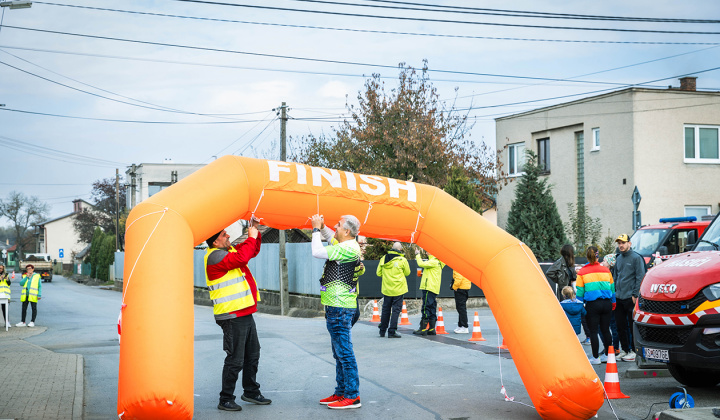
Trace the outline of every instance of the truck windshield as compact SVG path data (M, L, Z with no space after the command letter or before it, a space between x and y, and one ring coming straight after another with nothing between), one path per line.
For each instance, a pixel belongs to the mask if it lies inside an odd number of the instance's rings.
M632 245L632 249L645 257L649 257L657 250L661 243L665 238L670 229L642 229L635 232L630 239Z
M703 235L701 239L698 243L694 249L694 251L715 251L720 249L720 223L716 219L706 230Z

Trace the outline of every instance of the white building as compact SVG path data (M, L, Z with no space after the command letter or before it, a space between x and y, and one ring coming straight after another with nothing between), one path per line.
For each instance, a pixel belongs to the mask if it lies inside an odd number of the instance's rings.
M720 92L697 91L694 77L681 78L681 88L656 89L630 88L496 119L496 140L507 175L511 178L521 176L525 149L530 149L536 152L539 161L545 168L545 175L553 188L552 193L562 219L568 221L568 203L584 202L592 218L600 218L603 225L602 235L616 236L621 233L632 233L633 191L636 186L642 198L639 208L643 224L657 223L659 218L718 213L719 208L720 162ZM499 226L505 228L517 182L512 182L500 191L497 202Z
M86 208L90 208L93 206L85 200L78 199L73 201L73 212L60 217L45 221L38 225L38 232L39 253L45 253L50 254L51 258L65 264L72 264L74 254L85 248L88 244L80 241L79 236L75 229L73 224L76 214Z
M134 206L165 188L182 179L188 176L199 169L205 166L205 164L176 164L167 159L164 163L142 163L138 165L132 165L126 172L127 187L126 201L127 199L126 207L131 210Z

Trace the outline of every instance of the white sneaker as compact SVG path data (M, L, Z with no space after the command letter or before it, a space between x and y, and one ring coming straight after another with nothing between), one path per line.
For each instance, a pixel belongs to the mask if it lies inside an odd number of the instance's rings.
M627 353L625 351L621 350L620 351L617 355L616 353L616 359L618 360L627 355Z
M31 321L27 326L29 327L33 327L35 326L34 322Z
M607 363L608 357L607 355L603 354L602 353L599 357L600 362L603 363Z
M599 358L595 358L591 356L589 356L588 359L591 365L599 365L602 363L600 359Z
M636 354L632 351L631 351L624 356L620 359L627 362L631 362L635 361L636 357Z
M20 322L16 324L16 327L24 327L26 326L25 322Z
M459 327L454 330L454 333L459 334L465 334L469 333L469 331L467 327Z

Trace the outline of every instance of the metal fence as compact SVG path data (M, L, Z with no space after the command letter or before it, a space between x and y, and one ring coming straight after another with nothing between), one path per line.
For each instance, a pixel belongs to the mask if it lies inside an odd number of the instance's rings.
M311 243L287 243L286 248L286 258L288 262L288 288L290 293L309 295L319 295L319 280L322 274L324 261L311 256ZM275 291L279 291L279 244L262 244L260 254L251 260L248 265L260 289ZM366 273L359 279L359 296L366 298L382 298L381 287L381 280L376 274L378 260L365 260ZM194 250L194 261L193 284L197 287L206 287L204 267L204 260L205 250ZM411 272L408 278L408 298L419 298L421 295L419 291L420 279L417 270L417 263L413 260L409 260ZM450 286L452 279L452 269L446 266L443 270L439 297L453 297L453 292ZM124 279L124 252L115 252L115 279ZM483 291L473 284L469 294L473 297L484 297Z

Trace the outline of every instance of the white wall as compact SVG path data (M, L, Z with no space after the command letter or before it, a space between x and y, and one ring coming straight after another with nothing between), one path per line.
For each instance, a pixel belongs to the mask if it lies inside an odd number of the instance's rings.
M74 215L71 215L45 224L45 233L46 253L50 254L52 259L60 261L64 263L72 263L72 258L73 252L77 253L86 247L88 243L78 243L79 237L73 226ZM60 249L64 249L64 257L60 259L59 254Z

